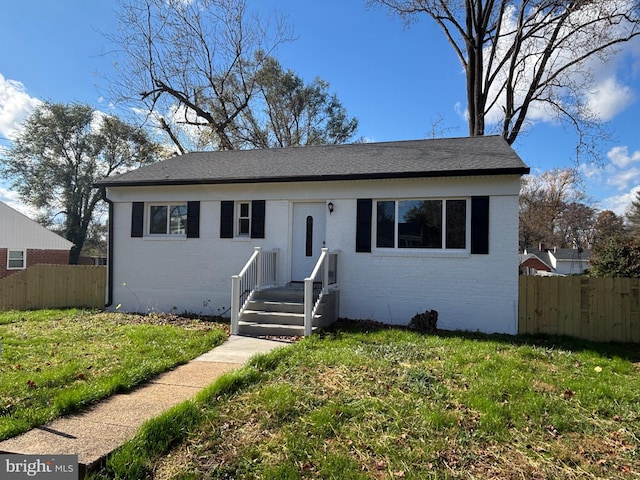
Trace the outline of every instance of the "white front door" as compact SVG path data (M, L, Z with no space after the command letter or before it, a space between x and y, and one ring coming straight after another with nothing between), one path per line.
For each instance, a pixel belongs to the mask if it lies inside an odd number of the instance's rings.
M291 281L301 281L310 276L315 265L325 244L326 216L326 208L325 203L294 203L293 208L292 264Z

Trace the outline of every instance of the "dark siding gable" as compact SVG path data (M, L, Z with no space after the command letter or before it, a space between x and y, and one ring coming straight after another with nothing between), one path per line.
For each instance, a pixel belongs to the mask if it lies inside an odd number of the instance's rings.
M131 229L131 237L143 237L144 225L144 202L133 202L132 206Z
M251 208L251 238L265 238L265 200L253 200Z
M371 252L372 244L371 246L372 228L372 206L373 204L372 199L357 199L356 237L356 252Z
M221 204L220 231L220 238L233 238L234 228L234 201L222 201Z
M187 203L187 229L186 234L187 238L199 238L200 209L200 201L191 201Z
M489 254L489 196L479 196L471 198L471 254Z

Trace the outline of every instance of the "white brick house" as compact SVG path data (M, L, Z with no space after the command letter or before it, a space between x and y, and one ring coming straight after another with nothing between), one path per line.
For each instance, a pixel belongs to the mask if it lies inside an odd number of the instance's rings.
M229 315L231 304L231 277L239 272L257 247L278 251L275 283L282 285L306 279L311 273L323 247L338 252L336 286L340 318L369 319L392 324L406 324L417 313L432 309L439 311L438 328L517 333L518 273L518 197L521 176L530 170L501 137L478 137L262 150L190 153L99 182L110 205L109 306L127 311L170 311Z

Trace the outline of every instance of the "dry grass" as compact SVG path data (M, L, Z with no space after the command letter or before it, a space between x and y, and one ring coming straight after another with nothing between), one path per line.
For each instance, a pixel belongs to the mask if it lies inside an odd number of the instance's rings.
M305 340L257 361L248 368L253 381L229 392L219 391L201 400L202 421L165 456L148 461L147 476L160 479L220 479L381 478L528 479L640 479L640 376L638 350L632 346L599 345L562 339L521 339L473 335L445 335L427 336L405 331L384 329L364 332L348 328Z

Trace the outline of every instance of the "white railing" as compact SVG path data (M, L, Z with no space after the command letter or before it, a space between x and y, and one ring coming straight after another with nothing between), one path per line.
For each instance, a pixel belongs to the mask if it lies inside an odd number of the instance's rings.
M238 274L231 277L232 281L231 314L231 334L235 335L238 334L238 324L240 316L247 304L251 299L254 292L261 289L266 286L277 285L278 257L278 250L263 251L261 247L255 247L254 251L245 265Z
M322 300L322 297L329 292L329 286L337 283L337 264L338 252L329 253L329 248L322 248L322 252L310 276L304 279L304 336L311 336L313 324L313 319ZM315 288L315 284L321 284L319 288Z

